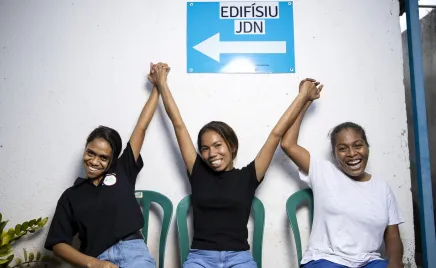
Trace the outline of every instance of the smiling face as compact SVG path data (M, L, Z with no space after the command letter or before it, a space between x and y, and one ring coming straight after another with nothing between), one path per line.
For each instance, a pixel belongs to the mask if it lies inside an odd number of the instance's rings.
M200 149L201 155L206 164L210 167L215 171L227 171L232 169L233 167L232 149L228 145L221 135L219 135L216 131L208 130L202 134L201 139L201 144Z
M83 156L83 161L86 177L88 179L96 180L100 180L103 176L105 172L108 168L111 162L112 149L108 141L102 138L96 138L87 144Z
M369 149L366 141L362 138L361 134L352 128L345 128L335 135L334 154L337 162L342 171L346 174L351 178L357 181L362 181L369 180L369 174L365 173L366 168L369 156Z

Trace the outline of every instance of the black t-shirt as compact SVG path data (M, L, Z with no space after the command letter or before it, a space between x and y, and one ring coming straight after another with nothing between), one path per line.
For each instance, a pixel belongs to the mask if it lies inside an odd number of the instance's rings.
M202 159L198 154L190 177L190 181L192 190L191 201L193 210L194 226L194 235L191 247L193 249L225 251L241 251L249 249L247 224L251 210L251 206L255 191L259 184L256 177L255 162L253 161L247 166L241 169L233 169L229 171L214 172Z
M66 190L59 199L56 209L45 244L45 249L52 250L53 246L61 242L71 245L73 237L78 233L81 244L80 251L85 254L91 256L96 257L128 235L142 228L144 223L141 210L136 200L134 192L137 175L143 167L143 162L140 155L136 162L129 142L122 154L97 187L90 180L79 178L75 181L74 185Z

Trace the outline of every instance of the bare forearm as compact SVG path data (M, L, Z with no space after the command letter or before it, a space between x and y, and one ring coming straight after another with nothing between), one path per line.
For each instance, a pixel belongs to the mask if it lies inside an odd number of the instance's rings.
M303 108L308 101L308 96L302 93L299 93L299 94L292 103L279 120L278 122L272 131L272 134L278 136L276 137L282 138L285 133L291 126L295 121Z
M389 262L389 263L393 265L392 267L403 267L403 261L402 263L403 253L403 246L401 240L398 238L393 238L387 241L386 242L386 250Z
M159 93L156 87L154 86L151 93L149 98L145 104L138 119L137 124L135 128L144 132L145 132L155 112L158 102Z
M282 147L287 148L285 147L291 146L295 144L297 144L299 134L302 121L306 112L310 106L312 102L313 101L307 101L303 108L300 112L296 120L286 132L282 139L281 143Z
M153 87L152 91L140 114L135 127L130 138L130 144L136 161L138 159L144 140L146 131L149 125L157 107L159 94L157 88Z
M56 244L53 248L53 251L55 254L71 264L81 267L92 267L92 263L95 258L92 257L84 254L78 251L69 245L65 243L58 243L60 244Z
M398 225L391 225L386 228L384 236L384 240L386 248L386 252L389 260L389 268L396 268L403 267L402 259L403 255L403 245L402 243Z
M167 113L169 117L173 124L174 128L185 126L179 110L175 101L171 93L167 84L166 83L158 86L161 93L164 106Z

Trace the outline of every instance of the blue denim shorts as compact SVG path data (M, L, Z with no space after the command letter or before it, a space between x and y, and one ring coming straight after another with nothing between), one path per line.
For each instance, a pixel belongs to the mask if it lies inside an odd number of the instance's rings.
M301 266L303 268L347 268L346 266L337 264L323 259L319 259L321 260L312 261L308 262L308 263ZM363 266L361 267L364 268L385 268L388 266L388 262L385 260L374 260Z
M135 240L121 241L111 247L98 256L97 258L101 260L108 261L116 265L121 268L155 268L156 264L148 249L147 245L145 243L142 239L133 239Z
M191 249L186 261L183 265L183 268L230 268L257 268L257 264L254 260L250 251L221 251L203 250Z

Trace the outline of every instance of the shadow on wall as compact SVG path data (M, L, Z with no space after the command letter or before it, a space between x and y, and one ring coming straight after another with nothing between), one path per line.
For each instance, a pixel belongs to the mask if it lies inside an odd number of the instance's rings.
M436 119L436 9L421 19L421 32L423 57L424 82L426 94L427 120L430 152L432 188L433 190L433 207L436 208ZM410 86L410 77L407 38L407 30L402 33L402 37L404 66L404 79L408 125L408 131L409 135L408 139L409 145L411 179L414 215L415 237L416 250L415 254L416 264L422 267L422 259L421 236L420 231L418 197L416 171L416 165L414 137L412 106L412 100Z

